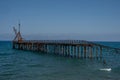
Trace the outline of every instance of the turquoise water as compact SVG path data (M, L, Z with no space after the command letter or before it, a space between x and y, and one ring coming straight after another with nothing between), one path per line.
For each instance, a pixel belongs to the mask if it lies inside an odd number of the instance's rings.
M116 54L113 52L107 53L103 53L109 57L103 57L106 58L107 64L102 64L104 63L100 60L80 59L76 59L70 58L54 55L41 53L25 51L13 50L12 47L12 42L2 41L0 43L0 80L120 80L120 54ZM98 42L101 44L107 45L109 46L116 47L120 48L120 42ZM103 69L105 68L109 68L113 69L111 71L101 70L99 69Z

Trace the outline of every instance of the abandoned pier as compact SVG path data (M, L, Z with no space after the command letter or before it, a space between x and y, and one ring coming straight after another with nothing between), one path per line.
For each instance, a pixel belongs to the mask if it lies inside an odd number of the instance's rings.
M77 58L102 58L105 51L115 51L115 53L120 53L120 49L118 48L114 48L107 46L101 45L96 43L83 40L23 40L23 39L20 32L20 23L19 25L19 31L17 32L18 31L14 28L13 27L16 36L15 37L12 43L13 43L13 49L23 50L34 51L41 52L49 54L53 54L65 56Z

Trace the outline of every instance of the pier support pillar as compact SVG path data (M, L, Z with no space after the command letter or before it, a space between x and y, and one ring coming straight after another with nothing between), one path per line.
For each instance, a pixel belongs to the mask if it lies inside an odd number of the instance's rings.
M74 57L76 57L76 46L74 46Z
M71 46L71 57L75 56L74 55L73 52L74 54L73 50L73 46Z
M96 47L96 57L98 60L98 47Z
M77 50L76 55L78 59L80 57L79 52L80 48L79 50L79 46L75 46L77 47Z
M84 46L84 58L86 58L86 46Z
M102 47L100 45L100 58L102 58Z
M90 53L90 57L88 58L92 58L93 57L92 52L92 47L90 45L89 49Z

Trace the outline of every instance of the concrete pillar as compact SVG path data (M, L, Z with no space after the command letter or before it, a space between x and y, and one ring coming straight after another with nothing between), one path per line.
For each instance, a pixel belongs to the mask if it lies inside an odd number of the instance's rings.
M84 58L86 58L86 46L84 46Z
M71 57L75 56L74 55L73 52L74 54L73 50L73 46L71 46Z
M68 45L67 48L67 55L70 56L70 45Z
M78 56L76 54L76 46L74 46L74 57Z
M100 45L100 58L102 58L102 47Z
M80 47L79 45L77 51L78 49L77 53L78 51L78 58L82 57L81 56L80 53L81 55L80 51Z
M90 58L94 57L92 55L92 47L90 45L89 49L90 53L90 57L88 58Z
M98 58L98 47L96 45L96 58Z

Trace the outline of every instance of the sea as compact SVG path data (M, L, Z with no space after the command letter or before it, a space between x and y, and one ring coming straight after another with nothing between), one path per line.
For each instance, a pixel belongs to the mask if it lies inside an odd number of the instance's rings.
M102 60L90 59L79 59L67 57L50 54L47 54L39 52L35 52L18 50L12 49L12 42L10 41L0 41L0 80L120 80L120 52L117 52L111 51L103 53L103 54L107 55L103 58L105 59L107 64L104 64ZM120 42L97 42L97 43L113 47L120 48Z

